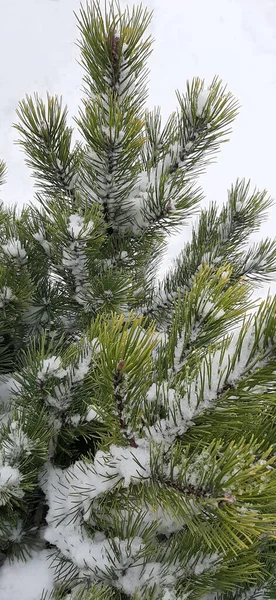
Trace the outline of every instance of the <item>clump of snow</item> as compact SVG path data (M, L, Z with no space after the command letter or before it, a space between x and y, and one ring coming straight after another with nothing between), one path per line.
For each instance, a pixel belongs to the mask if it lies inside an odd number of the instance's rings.
M10 287L4 286L0 291L0 308L2 308L11 301L14 297L12 290Z
M154 507L154 508L148 505L146 510L143 516L143 521L141 524L141 534L145 524L149 525L157 522L156 529L156 533L162 534L168 536L172 533L179 531L184 527L186 523L184 519L180 516L176 517L173 510L170 512L162 507L158 506ZM133 509L133 516L135 516L137 511L137 518L139 514L139 507L137 510Z
M95 419L99 419L99 415L97 413L93 408L89 408L85 417L85 419L88 423L89 422Z
M73 275L78 276L84 270L85 262L85 254L83 250L83 244L76 244L75 242L71 242L68 248L63 250L63 257L62 262L65 267L70 269Z
M193 142L191 141L187 141L189 142L186 142L185 146L185 150L189 152L193 146Z
M19 520L16 525L9 530L7 537L8 540L13 541L19 542L21 540L22 536L24 533L23 521L21 520Z
M68 367L67 369L63 369L60 357L53 356L43 361L37 376L40 381L50 376L53 376L59 379L65 378L64 381L56 385L51 392L52 395L47 395L45 400L49 406L60 411L66 410L70 405L73 399L72 390L72 386L77 383L81 382L89 371L92 357L94 351L99 348L98 339L96 338L90 342L87 342L86 347L84 352L84 356L80 357L77 363ZM71 420L72 424L77 425L76 415L73 415ZM82 420L88 420L83 417Z
M4 506L7 502L10 496L18 498L22 498L24 496L24 492L22 488L20 488L21 475L19 471L16 467L12 467L8 465L1 465L2 457L0 457L0 506Z
M176 565L168 566L157 563L146 562L143 558L144 543L142 538L138 536L129 539L121 539L117 537L110 539L101 531L95 531L92 537L87 535L86 531L76 519L65 524L61 521L55 524L50 522L45 531L45 539L57 546L65 558L72 560L84 576L89 575L90 581L100 581L110 583L110 573L114 570L115 575L113 585L126 593L131 595L140 590L146 585L162 587L172 586L176 581L175 575Z
M123 573L119 575L118 579L116 582L116 587L123 590L127 594L131 596L136 592L144 585L150 581L152 586L155 583L159 583L162 566L160 563L148 563L143 567L135 564L127 569Z
M74 369L71 377L73 382L78 382L82 380L89 371L92 358L94 349L96 347L97 343L97 338L96 338L90 342L84 357L80 359L77 365Z
M8 243L3 245L2 248L3 252L7 255L12 258L17 258L20 263L24 263L26 259L27 255L25 248L22 245L20 240L18 239L13 239L15 240L10 240Z
M43 592L51 592L54 586L54 571L50 566L51 561L47 560L49 556L49 551L44 550L33 554L26 562L18 559L10 564L7 560L1 568L0 583L0 596L1 600L39 600Z
M125 488L131 484L147 480L150 476L150 455L149 446L144 443L144 447L119 447L112 444L109 452L97 450L94 460L94 464L90 464L83 461L78 461L67 470L63 471L47 465L45 473L41 478L41 486L47 498L49 509L47 519L49 523L54 522L60 514L66 514L71 520L70 511L75 511L77 505L83 506L84 512L88 510L92 500L101 494L113 488L121 480ZM60 501L58 490L62 491L63 502Z
M178 435L183 435L193 423L193 419L207 409L211 407L216 399L219 392L226 383L233 384L242 377L243 374L248 367L250 355L255 341L255 330L253 322L248 328L242 339L242 349L239 355L236 351L239 333L232 334L228 341L228 347L222 358L220 349L213 353L212 360L212 367L209 372L208 366L204 361L193 380L187 384L186 391L182 392L181 397L175 396L175 400L171 406L171 413L168 418L161 419L151 426L146 433L147 439L170 446ZM179 362L183 346L182 338L180 336L175 351L176 364L181 364ZM233 368L229 370L229 366L233 359ZM254 369L258 368L253 358Z
M62 412L67 409L70 405L72 399L70 391L70 385L62 385L62 384L54 387L54 395L47 395L46 399L46 403L53 408L58 410Z
M0 425L7 425L11 417L12 409L12 403L11 401L14 396L18 395L21 387L19 383L15 380L13 376L5 376L0 379Z
M38 241L41 245L45 251L47 255L50 255L51 251L51 244L46 240L41 232L37 232L33 234L34 239Z
M10 423L10 431L8 437L3 441L2 445L2 449L4 456L4 458L10 462L15 460L23 453L30 454L33 446L33 442L27 435L24 431L21 425L18 422L14 421Z
M237 200L236 203L236 211L239 212L242 210L242 202L239 200Z
M81 216L77 214L71 214L69 218L68 226L68 230L71 235L76 238L77 238L84 227L84 218Z
M225 314L224 310L222 309L218 309L215 305L215 304L208 300L206 300L200 310L202 316L212 315L213 314L216 318L220 318L224 316Z
M176 344L174 350L174 367L177 371L182 365L183 361L182 362L182 357L185 339L185 334L183 331L182 334L178 336Z
M195 575L199 575L205 571L210 569L214 570L215 566L220 557L216 552L212 554L198 560L196 564L194 565L192 570Z
M79 425L79 424L81 421L81 415L79 414L75 414L70 417L70 422L75 426Z
M85 221L84 217L78 214L72 214L69 216L68 225L68 231L71 236L76 239L77 238L81 237L81 234L84 235L88 233L88 231L91 232L94 227L94 223L92 221L88 223L85 223Z
M61 379L67 375L67 371L62 368L61 360L60 357L54 356L43 360L40 366L40 368L37 374L37 379L42 380L50 376L54 376Z
M167 406L169 407L174 405L175 401L175 393L176 395L175 389L171 388L168 381L164 380L161 385L153 383L148 390L146 396L146 404L157 403L158 406Z
M201 117L202 116L204 112L209 99L210 93L210 89L204 89L198 94L197 103L197 108L196 115L197 117Z
M111 444L110 449L110 453L115 460L114 462L118 475L124 479L124 487L128 487L131 482L138 482L142 479L148 479L150 476L150 451L143 448L130 448L132 447L122 448Z
M7 466L4 465L0 467L0 489L7 485L10 486L17 486L20 482L21 477L20 474L19 470L15 467Z
M207 473L211 470L212 474L216 475L218 471L218 467L215 466L212 458L209 452L205 449L198 455L194 459L189 465L187 469L185 474L185 478L187 485L194 487L204 487L204 480Z
M146 396L146 400L148 404L151 404L156 401L157 396L158 392L158 387L156 383L153 383L148 390Z
M162 600L176 600L176 594L174 590L172 589L166 589L164 594L163 595ZM188 594L181 594L181 600L186 600L187 597L188 599Z
M13 396L19 392L21 387L19 383L15 380L13 376L12 376L7 375L0 379L0 403L6 404Z
M85 282L87 273L86 264L86 256L85 252L86 242L79 237L69 244L67 248L63 249L63 254L62 263L64 267L70 270L75 279L75 291L76 289L75 299L79 304L83 305L86 303L85 299L86 295Z

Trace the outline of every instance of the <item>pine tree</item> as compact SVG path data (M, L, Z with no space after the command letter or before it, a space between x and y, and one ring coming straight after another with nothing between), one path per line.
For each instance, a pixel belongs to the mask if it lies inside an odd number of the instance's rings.
M159 108L147 112L147 62L153 43L146 33L152 15L140 6L123 12L115 1L103 13L97 0L79 11L81 61L85 71L83 104L76 121L83 141L72 145L72 128L67 125L67 113L58 97L27 97L19 104L17 131L38 188L34 203L22 209L1 207L0 316L1 385L0 524L1 563L23 560L47 550L55 576L54 588L42 597L65 600L160 600L215 600L276 598L275 574L276 496L275 457L276 437L275 297L256 302L253 295L255 288L272 277L276 269L276 244L270 238L249 247L250 235L259 228L272 201L266 192L252 191L248 182L237 180L221 210L214 204L200 211L201 190L196 186L197 178L227 138L239 105L217 77L207 88L203 80L194 79L183 94L177 92L178 107L163 128ZM186 242L174 266L160 283L155 272L166 249L167 237L197 213L190 242ZM0 164L1 184L6 165Z

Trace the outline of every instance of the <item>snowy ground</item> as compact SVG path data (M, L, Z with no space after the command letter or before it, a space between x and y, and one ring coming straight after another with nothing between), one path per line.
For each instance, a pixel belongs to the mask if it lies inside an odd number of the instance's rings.
M151 73L149 105L160 104L165 119L175 106L174 89L184 90L186 79L197 75L209 81L218 73L241 103L241 112L235 124L230 143L223 149L216 164L211 167L201 181L206 194L206 203L213 199L221 204L226 198L227 189L237 177L251 178L253 185L266 189L276 199L276 186L274 145L276 137L275 103L276 99L276 0L180 0L149 0L144 4L155 10L151 31L155 38L154 53L150 62ZM74 43L78 33L73 11L78 11L79 0L2 0L0 9L1 25L0 47L1 59L0 84L0 156L8 163L8 182L2 190L2 199L7 203L28 203L33 197L32 183L19 148L13 144L17 134L11 127L16 118L16 105L25 93L39 92L42 96L47 92L62 94L72 116L76 113L80 96L81 70L76 61L78 50ZM2 570L0 580L0 600L37 600L43 587L51 586L51 580L43 554L38 559L40 576L33 580L34 564L30 563L30 569L19 569L18 565L12 571L6 566ZM165 267L181 247L186 235L185 231L171 242ZM271 211L269 220L263 227L262 235L275 236L276 206ZM275 293L276 287L274 283L271 288ZM17 579L12 575L16 571Z
M198 75L210 82L214 74L218 74L242 104L240 114L234 126L231 142L224 147L215 165L211 166L201 181L206 194L206 204L212 198L221 204L226 198L227 190L237 177L251 178L253 186L267 189L272 196L276 197L274 142L276 138L276 121L274 117L276 94L276 75L275 64L276 42L276 0L170 0L148 0L143 3L154 10L152 33L155 38L154 51L150 61L151 76L148 106L160 103L165 119L176 105L175 89L184 90L186 79ZM72 11L78 11L80 0L10 0L1 4L1 26L0 49L2 60L0 82L0 156L7 161L9 173L8 182L2 192L2 197L6 203L28 203L33 197L32 183L21 152L14 144L16 133L12 126L16 119L15 111L18 101L27 93L39 92L42 96L48 91L61 94L68 105L71 117L76 114L81 92L81 69L77 63L78 49L74 43L77 37L76 21ZM172 239L164 269L168 266L170 260L179 250L186 235L185 229L182 234ZM274 235L276 216L276 206L271 211L270 218L263 228L262 235ZM121 5L127 4L126 0L122 0ZM276 292L276 284L271 287Z

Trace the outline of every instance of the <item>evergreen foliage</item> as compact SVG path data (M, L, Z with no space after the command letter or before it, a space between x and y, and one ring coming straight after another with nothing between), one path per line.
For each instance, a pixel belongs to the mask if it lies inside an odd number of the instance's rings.
M271 205L270 197L240 180L233 185L221 210L214 204L200 211L202 195L196 180L226 140L239 107L218 77L208 87L198 78L187 84L186 94L177 93L178 107L163 127L159 108L146 111L148 64L153 42L147 32L152 15L140 6L122 11L115 1L103 13L97 0L79 11L81 62L85 70L83 103L76 121L82 141L74 144L61 99L48 95L45 102L39 96L27 97L19 104L16 130L38 188L34 203L22 209L0 207L0 538L1 562L24 560L47 549L55 576L54 590L43 593L43 600L191 600L275 600L276 457L276 299L270 296L260 303L253 299L254 288L276 275L276 243L269 239L249 246L251 233L258 231ZM173 267L159 283L155 272L166 249L166 238L197 213L190 242L185 243ZM0 183L4 183L5 165L0 162Z

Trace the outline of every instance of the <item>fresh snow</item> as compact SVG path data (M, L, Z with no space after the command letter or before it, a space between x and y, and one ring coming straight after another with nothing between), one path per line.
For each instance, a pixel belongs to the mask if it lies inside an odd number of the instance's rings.
M83 236L86 236L91 233L92 229L94 228L94 224L92 221L88 223L85 223L85 218L78 214L72 214L69 216L68 225L68 230L69 234L73 236L74 239L79 238Z
M208 102L210 94L210 90L206 89L208 90L202 90L199 94L197 100L197 108L196 115L197 117L201 117L203 116L206 109L206 105Z
M241 377L250 362L250 354L254 345L255 333L254 322L248 328L243 338L242 345L242 349L239 356L236 356L231 373L227 377L227 369L232 358L234 358L236 349L239 332L233 333L230 338L228 348L221 361L221 350L216 351L212 356L212 367L211 372L207 374L206 366L203 364L195 379L187 385L186 391L177 396L170 402L171 408L171 414L166 418L161 419L149 427L147 434L147 439L152 440L157 443L162 443L169 447L178 435L183 435L189 427L193 425L193 419L207 409L211 407L217 397L218 390L222 388L227 378L227 383L234 385L237 380ZM181 369L181 360L182 338L180 337L175 350L175 364ZM204 389L203 394L201 394L202 381L204 381ZM204 371L205 377L201 377ZM255 370L258 365L254 365ZM259 344L261 344L261 335Z
M37 373L37 379L42 380L50 376L54 376L61 379L68 374L66 370L62 368L61 361L60 357L53 356L43 360Z
M10 422L10 431L8 435L5 439L2 445L2 450L5 458L8 462L15 461L23 452L28 456L31 452L33 445L33 443L24 431L21 425L15 421Z
M5 375L0 378L0 406L1 408L1 404L5 407L13 397L16 394L20 391L20 384L15 380L13 375Z
M5 286L1 289L0 290L0 308L2 308L11 301L14 297L12 289L6 286Z
M7 466L4 465L0 467L0 494L1 492L1 488L8 487L14 487L19 485L21 479L19 470L15 467ZM0 502L1 504L1 499Z
M46 240L41 232L37 232L33 234L34 239L38 241L44 249L47 255L50 255L51 251L51 244Z
M95 419L99 419L99 415L97 413L93 408L89 408L86 415L85 419L88 423L89 422Z
M19 262L24 262L26 258L26 251L24 247L22 245L20 240L11 240L6 244L2 245L2 249L5 254L12 258L17 258Z
M54 584L53 579L54 571L50 568L49 551L43 550L32 555L27 562L17 559L11 564L7 560L1 568L0 577L0 596L1 600L39 600L43 591L46 592L52 590Z

